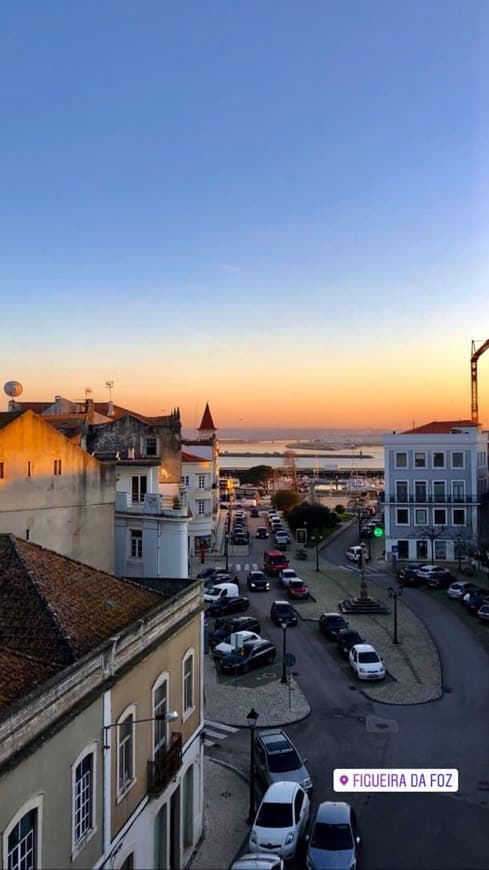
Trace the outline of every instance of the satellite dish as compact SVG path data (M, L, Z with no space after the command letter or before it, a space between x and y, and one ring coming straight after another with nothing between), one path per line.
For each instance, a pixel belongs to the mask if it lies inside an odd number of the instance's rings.
M21 383L12 379L4 384L4 391L8 396L13 397L17 397L21 395L23 391L23 387Z

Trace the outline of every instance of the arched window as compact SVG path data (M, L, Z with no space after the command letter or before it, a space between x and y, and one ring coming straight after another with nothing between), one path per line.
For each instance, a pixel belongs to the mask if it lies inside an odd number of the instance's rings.
M122 798L135 782L135 727L136 709L134 705L127 707L117 721L117 785L118 799Z
M26 802L16 814L5 830L3 838L3 866L12 870L36 870L41 864L42 807L42 797L38 796Z
M72 861L96 830L96 809L95 805L96 791L96 744L93 743L82 751L72 766Z
M169 687L169 676L167 672L163 672L157 679L152 688L152 715L155 720L153 723L153 758L158 751L164 749L167 743L168 723L164 718L158 720L157 716L164 716L168 711Z
M192 712L195 706L194 697L195 699L194 678L194 649L189 649L185 654L182 663L183 704L183 714L182 719L185 720Z

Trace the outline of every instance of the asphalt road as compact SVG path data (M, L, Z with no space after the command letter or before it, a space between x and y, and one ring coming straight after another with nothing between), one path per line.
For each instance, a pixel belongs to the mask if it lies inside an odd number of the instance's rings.
M384 705L367 699L347 664L339 658L333 645L320 635L314 623L300 621L298 626L287 630L287 651L296 655L296 665L292 670L312 709L309 718L286 729L305 757L314 783L312 802L313 810L319 801L338 799L332 789L332 772L335 767L435 767L458 768L460 775L459 794L352 794L346 797L357 810L361 831L360 870L487 870L489 864L489 743L487 734L489 719L489 656L462 620L438 599L443 593L419 589L405 590L404 600L429 628L441 655L445 692L437 702L414 706ZM282 649L282 631L269 620L270 603L283 596L274 580L270 593L249 593L252 608L261 619L263 632ZM248 747L246 731L223 742L221 756L246 769ZM233 555L231 561L260 563L263 550L270 546L270 542L253 539L253 527L263 521L250 520L250 555ZM330 561L344 564L344 550L355 541L355 529L350 530L323 552ZM389 579L369 568L369 582L389 586ZM303 854L299 852L290 869L305 867Z

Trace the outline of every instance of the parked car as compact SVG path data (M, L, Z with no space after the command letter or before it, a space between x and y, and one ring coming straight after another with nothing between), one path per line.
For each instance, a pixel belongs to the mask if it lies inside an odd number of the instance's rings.
M221 672L235 674L246 673L251 669L267 664L272 664L276 656L276 649L272 642L268 640L262 639L258 641L245 642L242 648L237 652L231 652L220 659L219 664Z
M268 539L269 537L269 532L267 528L262 526L256 528L256 538L259 539Z
M247 576L247 585L248 589L256 591L270 591L270 581L262 571L250 571Z
M267 787L276 781L289 781L298 783L309 793L312 789L312 781L305 764L293 743L284 731L280 729L259 731L255 739L255 757L256 769L258 774Z
M272 853L266 853L257 852L253 853L247 853L243 855L232 864L231 870L284 870L284 863L281 857Z
M477 612L477 615L481 621L489 621L489 603L485 604L483 604Z
M477 588L476 584L472 583L468 581L454 581L447 589L447 593L448 597L459 600L463 599L463 596L467 593L474 592Z
M308 870L320 870L345 868L345 870L357 870L357 853L360 840L355 810L347 802L337 802L324 802L319 805L312 823L311 830L308 840L306 863Z
M309 589L302 579L298 578L293 578L289 580L287 588L287 593L290 598L294 600L303 600L308 599L310 594Z
M262 637L256 632L246 630L241 632L234 632L230 635L229 640L218 643L213 649L213 654L216 659L222 659L227 655L235 651L246 643L250 643L256 641L261 641Z
M234 533L231 539L231 543L234 545L243 546L248 546L249 537L248 534L240 533Z
M197 579L206 579L215 577L221 574L227 573L224 566L208 566L202 569L197 575Z
M220 642L229 640L230 635L235 632L244 631L253 631L260 634L261 630L261 626L259 622L255 617L245 616L236 616L234 617L221 617L216 620L213 631L209 633L209 645L212 650Z
M489 590L478 589L477 591L468 594L468 599L466 600L467 596L464 596L464 603L471 614L472 613L477 613L482 606L489 603Z
M370 680L385 679L385 669L381 658L376 651L374 647L368 644L357 644L350 649L349 656L349 663L359 679Z
M249 608L249 599L244 596L238 596L238 597L226 599L222 599L214 604L210 604L206 611L209 617L216 617L241 612Z
M270 851L285 859L293 858L296 852L299 841L304 835L309 815L310 805L309 799L304 789L296 783L281 781L273 784L267 789L259 807L251 832L249 842L249 851Z
M421 579L418 575L418 571L421 567L421 563L414 562L412 563L408 563L400 568L397 573L397 578L399 583L404 586L420 586Z
M282 550L286 550L288 545L288 540L289 540L287 535L278 532L275 536L275 545L277 549Z
M344 628L337 631L337 647L339 651L343 656L347 657L352 646L364 643L364 640L358 632L349 628Z
M273 622L278 625L284 622L290 625L297 625L298 619L297 614L295 610L288 601L282 600L277 600L272 603L270 615Z
M341 614L335 613L323 613L319 619L319 628L320 632L330 639L337 640L339 630L349 627L348 623Z
M296 579L298 575L294 569L288 567L283 569L280 573L279 580L279 585L286 589L290 580L291 579Z
M259 515L259 511L257 507L252 507L250 511L250 516L254 518L258 518L260 514Z

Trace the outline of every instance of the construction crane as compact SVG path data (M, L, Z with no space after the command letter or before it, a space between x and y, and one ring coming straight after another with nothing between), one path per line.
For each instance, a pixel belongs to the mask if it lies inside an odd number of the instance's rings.
M489 348L489 338L476 350L476 341L472 340L471 369L471 419L473 423L478 423L478 396L477 373L477 365L479 357Z

